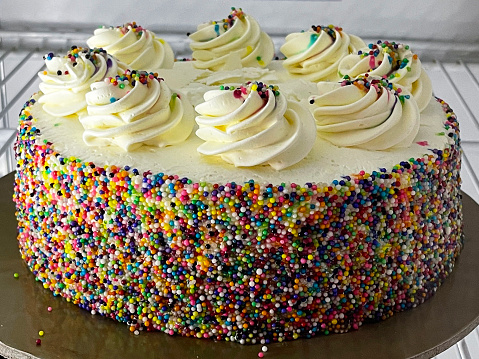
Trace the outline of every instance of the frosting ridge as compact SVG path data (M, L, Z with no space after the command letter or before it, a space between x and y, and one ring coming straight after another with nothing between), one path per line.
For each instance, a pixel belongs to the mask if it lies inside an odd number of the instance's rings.
M84 111L87 105L85 98L86 93L90 90L90 85L95 82L103 80L105 77L116 76L118 72L117 60L101 49L84 49L73 45L69 52L64 56L55 56L52 52L44 56L46 66L47 70L37 73L42 82L38 85L43 94L38 101L43 104L43 109L48 113L56 117L72 115Z
M115 27L102 27L95 30L94 35L87 40L88 47L94 47L103 48L116 57L126 65L122 68L150 71L157 71L162 68L172 68L174 61L174 54L170 45L164 40L156 36L155 33L140 26L134 22Z
M426 107L432 96L432 84L417 55L412 52L409 46L404 44L386 41L379 41L375 44L371 44L359 50L355 54L351 54L343 58L339 64L339 70L340 76L348 76L352 78L360 77L366 74L373 76L380 76L385 78L389 81L404 88L412 94L418 105L421 111Z
M319 96L312 97L310 102L313 106L312 112L317 124L318 135L336 145L342 147L356 147L371 150L385 150L395 147L409 147L412 143L419 130L420 120L420 113L416 102L411 99L411 95L407 92L395 87L384 78L364 77L353 80L345 80L339 83L322 82L318 83Z
M96 146L116 145L127 151L131 151L143 145L162 147L175 144L183 141L190 135L194 124L192 107L184 97L171 91L164 81L150 73L131 71L127 71L125 75L106 79L102 82L97 82L91 85L91 91L86 94L86 98L88 115L80 116L80 121L84 128L83 139L87 145Z
M245 67L264 67L270 63L274 55L274 46L272 40L266 33L262 31L257 21L251 16L246 14L240 9L232 8L232 12L227 18L220 21L212 21L199 25L196 31L188 36L191 40L190 47L192 51L192 57L196 60L194 64L196 68L215 70L230 70Z
M332 80L340 80L337 73L340 60L345 56L365 46L364 42L357 36L345 33L341 27L328 26L312 26L309 30L296 33L292 33L286 36L285 43L281 46L280 50L286 57L283 64L290 74L301 76L311 81Z
M200 115L195 118L200 128L196 131L197 136L207 142L199 146L197 150L201 153L207 155L218 155L224 160L237 166L248 167L267 164L277 170L288 167L298 162L306 156L314 145L316 134L314 121L307 109L295 103L289 102L275 87L266 85L260 82L253 82L237 88L230 89L226 87L222 89L209 91L204 94L205 102L197 105L195 109Z

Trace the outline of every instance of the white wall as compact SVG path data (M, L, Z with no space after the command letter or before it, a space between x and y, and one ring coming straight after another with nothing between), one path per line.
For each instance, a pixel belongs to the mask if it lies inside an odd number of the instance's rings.
M107 1L51 0L47 1L23 0L0 0L0 26L16 24L21 26L30 23L56 24L55 23L77 24L116 25L129 21L136 21L143 26L150 26L168 31L192 31L198 23L210 20L219 20L228 15L231 6L241 7L244 11L256 17L265 30L274 33L284 33L301 30L313 25L322 25L333 24L341 26L347 31L365 37L375 37L380 36L385 38L436 39L448 41L479 42L479 2L475 0L456 0L452 1L430 0L403 0L399 1L377 0L373 1L361 0L326 1L243 1L167 0Z
M444 60L457 57L471 61L479 61L479 0L402 0L398 1L382 0L304 1L275 1L185 0L135 0L104 1L92 0L0 0L0 29L3 33L4 46L8 41L9 31L20 33L28 27L34 31L51 31L58 35L58 27L64 28L66 32L78 33L78 39L84 39L84 33L89 34L100 25L111 25L116 26L133 20L139 24L158 33L167 39L178 43L185 42L187 32L194 32L197 24L211 20L220 20L228 15L232 6L240 7L258 20L263 29L271 35L277 44L282 41L282 37L288 33L307 29L312 25L326 25L333 24L342 27L346 32L358 35L367 41L380 40L401 41L407 43L421 55L435 53L429 57Z

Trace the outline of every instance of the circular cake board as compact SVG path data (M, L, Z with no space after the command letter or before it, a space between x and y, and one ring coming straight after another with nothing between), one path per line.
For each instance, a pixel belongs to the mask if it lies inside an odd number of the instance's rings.
M37 281L22 260L17 247L15 211L12 199L13 183L13 173L0 180L0 354L7 358L144 358L192 359L227 358L257 358L262 345L242 345L234 343L173 336L158 332L142 333L136 336L129 331L127 326L98 315L93 316L88 312L59 297L55 297ZM344 334L337 334L268 345L264 358L319 358L429 358L443 351L464 337L479 324L479 273L478 269L479 247L479 206L468 195L463 195L464 201L465 235L465 246L452 273L431 299L411 310L399 313L383 322L363 325L359 330ZM39 337L39 331L44 331L44 337ZM41 339L41 345L36 344L36 339Z

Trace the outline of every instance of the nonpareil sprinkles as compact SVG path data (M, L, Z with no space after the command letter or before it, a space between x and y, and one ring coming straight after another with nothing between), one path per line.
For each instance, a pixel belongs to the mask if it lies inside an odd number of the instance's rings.
M460 151L457 120L447 104L441 101L446 115L445 129L453 144L446 149L402 162L392 168L347 175L328 184L314 183L209 183L165 173L141 173L134 168L113 166L101 167L77 158L63 158L42 135L30 111L35 102L32 98L23 108L15 147L17 162L14 197L18 222L18 240L23 259L45 288L86 310L127 324L133 333L155 330L174 335L232 341L244 344L263 344L349 331L369 321L377 321L418 305L432 295L450 272L462 245L459 183Z

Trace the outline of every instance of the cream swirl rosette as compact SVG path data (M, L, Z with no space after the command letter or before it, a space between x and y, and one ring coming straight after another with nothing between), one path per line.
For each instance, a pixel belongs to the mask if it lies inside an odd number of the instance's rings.
M87 45L92 48L95 47L104 49L124 63L128 69L134 69L154 72L164 68L169 69L173 67L174 61L174 54L170 45L164 40L156 36L154 32L148 30L140 26L134 22L115 27L102 27L95 30L94 35L87 40Z
M312 97L310 101L313 107L312 112L317 124L318 136L329 141L338 147L356 147L371 150L385 150L396 147L409 147L417 134L420 126L420 113L416 102L412 100L410 94L394 86L386 80L381 78L364 77L350 81L346 80L340 83L322 82L318 83L319 96Z
M73 46L66 56L55 56L52 52L44 56L46 66L46 70L37 73L41 80L39 87L43 94L39 99L45 112L57 117L63 116L67 116L80 113L85 110L86 106L85 94L90 90L90 85L95 82L100 81L107 77L116 76L118 73L118 68L116 60L101 49L85 49Z
M389 81L402 87L411 93L418 104L420 111L424 109L430 101L432 96L432 84L417 55L413 53L408 45L393 42L383 41L379 41L375 44L370 44L366 47L359 50L357 53L348 55L342 59L339 65L339 75L342 77L346 75L352 78L360 77L366 74L383 77Z
M124 151L131 151L143 145L162 147L182 142L189 136L192 131L194 124L193 108L184 97L172 92L163 80L145 72L128 71L122 76L118 76L91 85L91 90L86 96L88 115L80 117L80 121L84 128L83 139L87 145L96 146L104 146L113 145L121 147Z
M286 57L282 64L290 74L301 76L310 81L339 80L339 77L337 73L340 60L347 55L358 50L366 45L359 37L345 33L341 28L330 25L331 26L313 26L307 31L286 35L285 42L281 47L280 50Z
M266 33L262 31L257 21L251 16L246 14L240 9L233 8L232 12L227 18L220 21L213 21L199 25L196 31L188 36L191 40L190 47L192 51L192 56L195 61L194 66L200 69L209 69L214 71L223 70L230 70L245 67L264 67L270 63L274 55L274 46L272 40Z
M314 120L307 109L296 103L290 102L273 86L267 86L260 82L253 82L235 89L224 89L208 91L204 96L205 102L197 105L195 109L200 115L195 118L199 128L195 134L206 142L198 147L198 151L205 155L216 155L238 167L248 167L260 165L269 165L277 170L291 166L303 159L310 151L314 144L316 137L316 128Z

